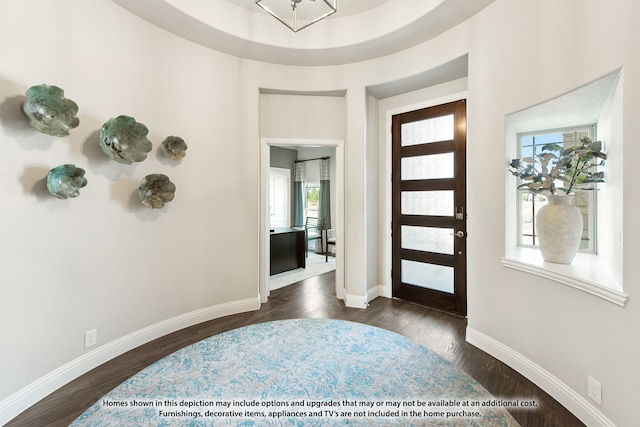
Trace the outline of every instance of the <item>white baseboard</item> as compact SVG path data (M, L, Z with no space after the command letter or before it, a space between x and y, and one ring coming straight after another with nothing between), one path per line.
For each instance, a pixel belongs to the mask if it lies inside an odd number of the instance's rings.
M615 424L587 400L574 390L537 364L504 344L474 329L467 327L466 332L466 341L501 361L515 370L531 381L555 399L589 427L615 427Z
M378 285L369 289L367 292L367 301L371 301L378 297L392 298L392 296L390 292L385 292L385 287L382 285Z
M385 285L379 284L376 289L377 291L377 295L375 296L379 296L387 298L393 298L393 294L391 284Z
M368 300L366 296L358 296L345 294L345 296L344 301L346 306L352 308L357 308L366 309L368 305Z
M344 299L346 306L352 308L367 308L370 301L371 301L379 296L383 296L387 297L384 292L384 288L381 284L367 290L365 297L351 295L347 295Z
M258 298L251 298L217 305L187 313L158 323L125 336L101 346L77 358L42 377L0 402L0 426L5 424L31 406L64 385L104 363L124 353L160 337L197 324L225 316L259 309L260 305Z

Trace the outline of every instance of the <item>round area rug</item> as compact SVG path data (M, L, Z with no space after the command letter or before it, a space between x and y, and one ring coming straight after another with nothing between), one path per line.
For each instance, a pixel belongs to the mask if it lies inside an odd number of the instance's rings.
M519 426L502 406L519 403L495 398L471 377L440 356L396 333L359 323L326 319L297 319L262 323L237 329L211 337L177 351L136 374L106 395L74 421L71 426L334 426L342 425L383 426L423 426L440 425L463 426Z

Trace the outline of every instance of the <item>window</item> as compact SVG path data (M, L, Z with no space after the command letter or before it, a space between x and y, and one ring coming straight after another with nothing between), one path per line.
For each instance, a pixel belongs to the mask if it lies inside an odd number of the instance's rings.
M569 148L578 143L581 138L585 136L595 140L596 124L582 126L524 133L517 134L518 146L518 157L534 157L539 154L543 146L550 144L557 144L564 149ZM537 241L535 225L535 218L539 209L547 203L545 197L539 194L534 194L523 190L518 192L518 246L529 247L537 247ZM580 251L591 253L596 253L596 223L595 219L596 207L596 191L578 190L575 193L574 203L581 211L583 218L583 231ZM563 186L561 182L557 182L558 188Z
M305 183L305 218L311 217L318 218L319 213L318 211L319 203L320 183Z

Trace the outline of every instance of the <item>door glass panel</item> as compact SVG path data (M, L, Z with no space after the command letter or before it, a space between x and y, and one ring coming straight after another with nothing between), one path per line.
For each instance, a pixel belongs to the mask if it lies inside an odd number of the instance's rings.
M401 236L402 248L428 252L440 253L454 255L454 230L447 228L437 228L410 226L401 226Z
M403 124L401 126L401 146L407 146L452 140L454 137L454 117L452 113L451 115L444 116Z
M401 180L407 180L432 179L450 178L454 178L454 152L440 154L409 157L405 157L401 159Z
M444 191L405 191L401 193L401 213L405 215L449 216L454 216L454 190L446 190Z
M454 293L454 269L453 267L402 260L401 263L402 274L401 281L404 283L439 291L446 292L452 294Z

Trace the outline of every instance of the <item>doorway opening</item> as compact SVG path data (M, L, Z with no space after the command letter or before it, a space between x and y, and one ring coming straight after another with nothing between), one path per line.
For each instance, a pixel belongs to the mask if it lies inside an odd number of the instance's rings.
M301 225L294 223L293 213L289 215L290 220L288 224L278 219L276 214L287 205L282 192L287 191L283 188L277 188L272 185L272 168L271 157L272 153L283 148L305 153L302 157L313 158L313 152L321 153L323 157L329 152L332 164L331 193L331 224L332 234L335 238L335 244L331 247L334 256L327 257L321 249L317 255L312 249L307 255L312 257L309 262L317 263L307 270L307 274L311 273L314 268L319 267L321 272L324 266L318 265L329 261L335 264L336 288L336 297L344 300L344 232L343 228L344 218L343 183L344 177L343 154L343 140L287 139L263 138L261 144L260 246L260 280L259 287L261 303L267 302L270 291L272 249L271 244L275 232L285 233L289 236L278 236L278 245L284 240L289 241L289 247L299 245L295 241L300 239L295 230L289 230L275 227L275 225L284 225L289 228ZM305 272L308 258L306 254L303 263L305 269L298 268L295 273ZM294 188L295 172L291 170L290 187ZM299 257L291 256L289 260L300 263ZM292 194L288 201L292 207L295 203ZM275 185L284 185L282 179L277 179ZM277 202L281 205L276 207L271 205ZM311 172L310 180L316 176ZM280 195L273 194L274 191L279 191ZM280 176L287 174L282 170ZM281 169L286 169L280 165L276 165ZM306 246L306 237L304 242Z

